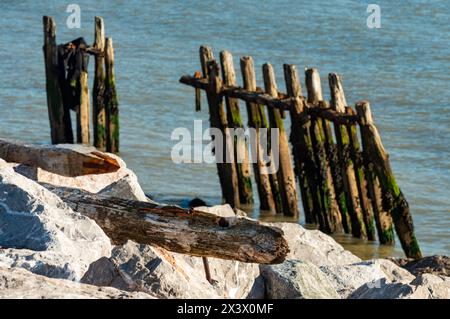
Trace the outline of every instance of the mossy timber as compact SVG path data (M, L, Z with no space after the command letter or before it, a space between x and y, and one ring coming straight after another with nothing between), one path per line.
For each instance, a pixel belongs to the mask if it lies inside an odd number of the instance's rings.
M105 59L104 55L105 49L105 30L103 18L99 17L95 17L95 37L94 48L100 51L102 53L95 56L95 71L92 95L93 99L93 108L92 112L93 116L92 122L93 124L94 146L101 150L106 150L107 131L106 124L105 88Z
M250 169L248 143L239 139L235 135L234 140L234 156L235 154L234 162L236 166L239 191L239 199L241 204L253 204L253 196ZM220 53L220 57L222 72L222 76L225 85L234 86L238 85L237 84L232 54L227 51L223 51ZM243 128L244 127L240 112L239 103L238 99L235 98L225 97L227 115L228 127L233 128ZM242 156L242 159L237 157Z

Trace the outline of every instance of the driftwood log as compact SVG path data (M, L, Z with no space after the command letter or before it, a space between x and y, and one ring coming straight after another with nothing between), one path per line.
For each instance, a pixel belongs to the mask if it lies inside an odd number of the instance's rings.
M123 244L128 240L132 240L138 243L158 246L173 252L203 257L211 257L255 263L268 264L280 263L284 261L289 249L282 230L276 228L263 225L259 222L239 217L222 217L192 209L188 210L173 206L161 206L151 203L107 197L93 194L78 190L63 188L58 188L48 185L43 185L56 194L74 210L94 220L112 240L116 244Z
M20 142L4 139L0 139L0 157L8 162L19 163L34 167L38 167L52 173L58 174L63 176L72 177L90 174L98 174L115 172L121 167L116 159L105 153L99 152L92 148L79 147L75 145L68 145L64 147L26 144Z

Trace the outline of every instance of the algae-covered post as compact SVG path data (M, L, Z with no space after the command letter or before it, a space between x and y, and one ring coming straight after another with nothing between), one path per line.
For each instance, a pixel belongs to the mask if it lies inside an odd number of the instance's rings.
M227 164L227 158L231 158L233 151L233 141L227 131L228 124L221 94L222 85L222 81L219 75L219 67L217 63L213 58L211 47L201 46L199 51L202 70L208 81L206 92L210 117L210 125L212 129L218 129L221 133L220 137L215 134L211 136L213 140L218 142L214 148L219 179L221 187L223 200L231 206L236 207L240 207L238 180L236 168L233 162ZM222 144L217 138L223 138Z
M268 174L263 174L264 161L262 151L258 144L252 150L252 154L255 158L253 168L255 179L257 185L260 204L260 208L263 210L275 211L275 203ZM250 56L240 58L240 64L244 89L251 91L256 91L256 79L253 60ZM255 103L246 102L246 106L248 114L248 126L255 129L256 133L256 140L259 144L260 136L260 130L265 120L263 120L264 115L261 111L262 107Z
M345 191L347 210L349 213L351 220L353 236L360 238L367 238L367 234L364 222L363 212L362 211L359 202L360 202L358 188L353 163L349 153L350 142L346 127L343 125L335 125L335 134L338 148L338 155L342 173ZM345 114L346 101L340 77L334 73L329 73L329 82L331 98L331 108L337 112L343 114Z
M373 121L369 102L365 101L361 101L356 104L356 108L360 121L360 129L364 152L373 165L374 170L379 179L383 194L383 206L392 216L397 234L401 242L402 247L407 257L417 259L422 257L418 242L415 236L413 221L409 211L409 207L407 202L397 183L391 168L389 158L382 144L380 135Z
M223 103L223 98L221 94L222 85L222 81L219 75L219 66L215 60L208 61L208 86L207 97L209 108L211 128L215 128L219 130L223 139L222 143L219 143L218 136L215 134L212 136L215 142L215 149L214 149L222 192L223 199L233 207L240 207L238 183L236 168L233 162L231 162L233 150L233 141L227 129L228 125Z
M326 136L324 131L323 124L320 118L313 118L311 121L310 131L311 139L314 155L314 160L316 164L316 171L319 190L319 194L321 201L321 217L325 226L322 230L329 233L341 232L343 230L342 223L342 217L339 210L339 206L336 199L331 167L326 154ZM312 108L318 108L323 99L320 77L317 69L313 68L305 69L305 79L308 95L308 103L310 103Z
M105 69L106 73L105 86L105 99L107 123L107 144L106 142L108 152L119 153L119 117L118 98L116 90L115 81L114 61L114 57L113 40L110 38L106 38L105 49Z
M105 98L105 31L103 18L99 17L95 17L95 37L94 48L100 53L95 56L95 71L92 96L93 98L93 108L92 112L93 116L92 120L93 124L94 146L101 150L106 150L106 142L107 138L106 133L106 121Z
M279 138L279 147L278 151L279 161L279 166L277 174L283 207L283 214L289 216L298 216L298 199L294 173L291 162L291 156L287 136L284 127L282 116L279 109L269 107L268 109L270 128L278 130ZM266 93L273 97L278 98L278 89L276 83L274 71L272 65L268 64L263 64L263 73L265 89Z
M315 186L315 180L313 177L311 167L312 150L308 130L308 123L301 121L301 116L304 112L304 104L300 97L302 96L301 87L296 66L284 64L284 74L287 92L287 96L297 98L290 109L291 129L290 141L292 145L295 171L299 183L305 219L306 223L311 224L316 223L316 219L314 207L318 205L318 201L316 197Z
M372 206L368 196L368 192L366 178L366 173L364 168L363 159L361 155L361 149L360 144L357 133L357 126L356 122L351 124L347 125L347 132L349 136L349 143L350 155L353 160L357 183L360 201L361 208L363 213L364 221L367 233L368 240L375 240L375 231L374 218ZM356 112L351 107L346 107L346 113L352 115L356 115Z
M59 83L58 56L56 40L56 25L52 17L44 16L43 18L44 40L44 44L43 48L44 54L46 81L47 103L48 109L52 144L67 143L73 143L73 135L70 117L70 112L68 108L64 106L61 87L61 83Z
M250 174L250 168L248 146L244 136L244 128L240 112L239 103L238 99L229 97L225 97L227 115L228 127L241 130L242 135L234 137L234 159L237 172L240 204L252 204L253 202L252 186ZM222 70L222 77L225 85L230 86L237 86L236 78L232 55L227 51L222 51L220 54L220 58Z

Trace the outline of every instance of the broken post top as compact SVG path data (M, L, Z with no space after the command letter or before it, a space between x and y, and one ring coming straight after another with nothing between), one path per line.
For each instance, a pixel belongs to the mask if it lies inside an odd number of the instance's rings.
M369 102L365 100L357 102L355 107L360 120L360 125L365 125L374 124L372 115Z
M307 101L315 105L319 102L323 100L323 96L322 92L320 76L318 70L315 68L308 68L306 69L305 70L305 79L307 90L307 92L308 96Z
M236 76L233 62L233 58L231 53L227 51L221 51L220 54L220 58L222 69L222 75L225 85L232 86L237 86Z
M329 83L331 98L331 107L338 112L343 113L345 113L345 106L347 105L341 79L339 75L335 73L330 73L329 76Z
M242 75L244 83L244 87L245 89L254 91L257 88L256 83L256 78L253 59L251 56L243 56L245 57L241 57L240 62Z
M95 16L95 35L94 48L102 52L105 50L105 34L104 21L102 17Z
M302 92L297 70L296 66L292 64L284 64L283 66L286 85L287 95L291 97L298 97L302 96Z
M271 64L267 63L262 66L265 89L266 93L273 97L278 97L278 89L276 83L275 75L274 70Z
M56 36L56 26L55 22L53 18L48 16L44 16L43 18L44 36L44 44L48 44L48 40L55 40Z
M204 78L207 78L208 76L208 69L207 64L210 60L214 59L213 53L211 47L205 46L200 46L199 52L201 64L202 72Z

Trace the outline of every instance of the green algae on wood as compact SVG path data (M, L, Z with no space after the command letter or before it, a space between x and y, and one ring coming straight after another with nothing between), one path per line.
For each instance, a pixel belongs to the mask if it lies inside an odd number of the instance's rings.
M292 167L290 150L287 136L285 131L281 112L277 109L269 107L268 109L270 128L278 130L279 142L278 152L279 160L279 166L277 172L277 177L279 184L279 190L283 207L283 213L287 216L298 216L298 201L297 190L294 171ZM278 98L278 89L276 83L274 71L272 65L268 64L263 64L263 73L265 89L265 92L271 96Z
M236 167L238 180L239 194L240 204L253 204L253 196L251 179L250 174L250 166L248 149L248 145L244 136L234 136L234 163ZM222 77L225 85L232 86L237 86L236 78L232 54L226 51L222 51L220 54L220 58L222 70ZM225 97L227 115L228 127L236 129L238 128L243 129L243 124L240 112L239 103L238 99L235 98Z
M43 16L44 44L43 48L44 56L45 68L46 84L47 102L50 126L52 144L71 143L74 141L69 108L64 106L58 67L59 66L56 39L56 25L53 17Z
M257 187L260 204L260 208L263 210L272 211L272 212L276 211L275 200L272 191L270 178L268 174L263 174L264 166L264 158L260 147L252 147L253 167L254 176ZM246 107L248 115L248 127L255 129L256 141L259 141L260 134L260 130L266 123L265 115L261 110L261 106L255 103L246 102ZM251 91L256 91L256 79L253 59L249 56L245 56L240 59L240 65L242 76L244 89Z
M290 139L293 151L295 173L299 182L305 219L306 223L311 224L315 224L319 221L316 212L320 210L320 203L315 176L315 167L313 158L313 154L309 132L309 122L301 121L301 117L305 111L305 104L303 99L301 99L302 93L297 69L295 65L284 64L284 75L286 86L288 96L295 98L292 106L289 110L291 121L291 132Z
M105 90L105 31L103 18L99 17L95 17L95 35L94 48L100 52L99 54L95 55L95 70L92 97L93 103L92 107L93 121L92 119L93 127L94 146L101 150L106 150L107 132L106 123Z
M208 80L208 86L206 92L208 103L210 119L210 127L220 130L223 137L223 144L215 146L216 164L224 202L228 203L231 207L236 208L240 207L238 180L236 166L232 163L227 163L226 159L231 157L230 150L233 150L233 141L229 135L227 119L223 101L223 97L220 93L223 84L219 74L219 66L213 58L212 48L205 46L201 46L199 51L201 67ZM213 141L217 138L212 134Z
M361 101L356 104L356 108L360 122L360 129L363 145L364 152L372 164L374 171L378 177L383 194L383 206L386 211L390 212L394 222L396 232L406 256L409 258L420 259L422 256L418 242L414 232L414 227L408 204L398 185L390 165L389 157L384 148L378 131L373 121L369 102L365 101Z
M343 183L345 191L347 210L350 216L351 222L352 236L359 238L367 238L367 233L364 221L363 213L360 205L360 201L354 165L350 155L350 139L345 125L334 125L338 154L343 179ZM329 73L329 84L331 96L331 108L340 113L345 113L346 101L340 77L334 73Z
M319 186L321 203L321 209L320 213L325 224L326 228L322 230L331 233L337 233L343 231L342 221L342 217L339 209L339 205L336 198L331 167L326 152L326 134L324 130L323 123L320 118L313 118L311 121L310 133L314 152L314 159L317 168L316 173ZM320 107L320 104L323 100L321 85L318 70L314 68L305 69L305 79L308 95L308 103L313 107Z

